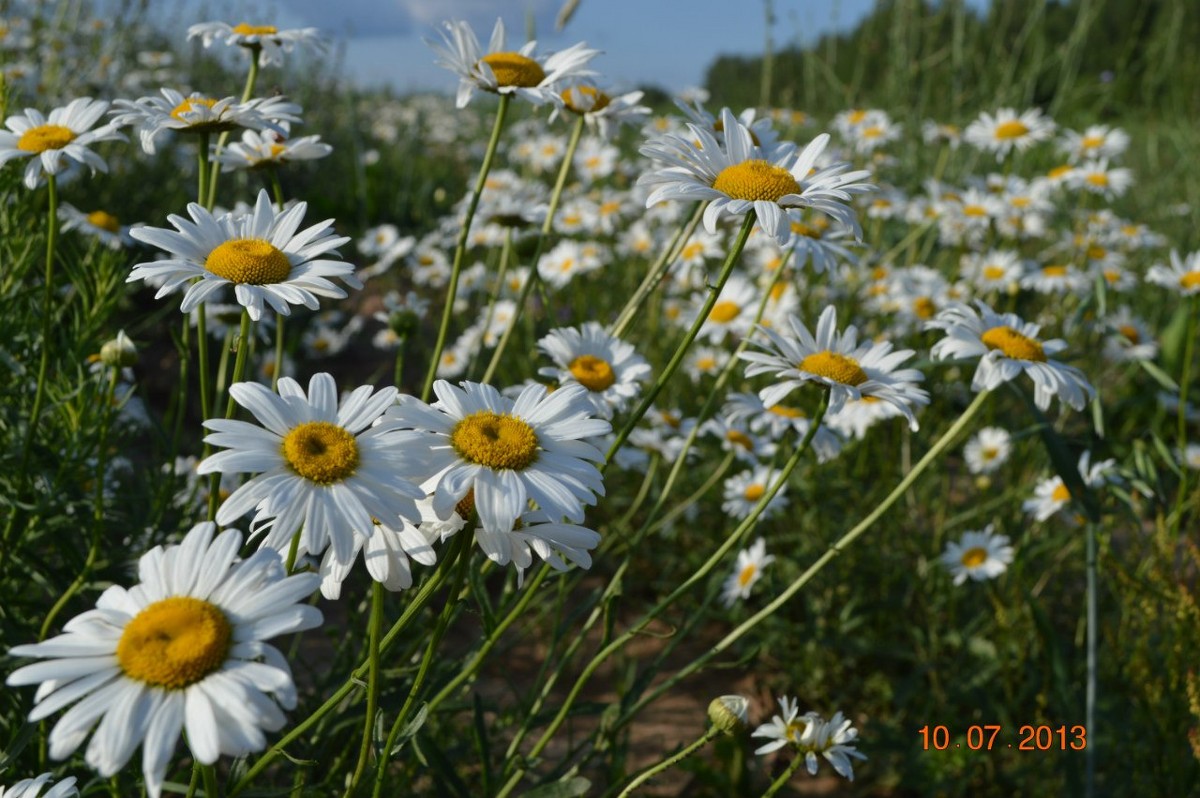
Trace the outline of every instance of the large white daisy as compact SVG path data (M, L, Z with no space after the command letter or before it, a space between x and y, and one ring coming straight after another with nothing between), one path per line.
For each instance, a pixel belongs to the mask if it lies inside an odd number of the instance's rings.
M605 457L592 440L611 431L610 422L592 417L594 412L583 385L567 384L549 394L543 385L527 385L514 400L504 396L490 385L464 382L461 388L439 379L432 387L439 400L431 406L408 395L386 413L387 427L426 431L430 452L428 491L432 492L435 512L444 519L473 490L474 507L487 530L512 530L517 519L527 512L530 498L550 520L578 523L584 518L583 505L595 504L595 495L604 495L602 476L594 464Z
M334 220L326 220L297 233L308 206L302 201L279 213L265 190L259 192L253 211L216 216L194 202L188 205L190 220L174 214L167 216L175 230L145 226L129 231L132 238L167 251L171 258L135 265L127 281L144 280L162 281L155 298L160 298L186 285L181 311L188 313L226 285L233 285L238 303L247 308L252 319L261 319L265 303L282 315L290 315L290 304L301 304L314 310L320 306L316 297L345 298L346 292L327 279L335 276L353 288L361 288L351 264L321 256L340 254L335 249L351 239L335 235L330 228Z
M640 392L640 385L650 374L651 368L644 358L637 353L633 346L607 333L599 323L590 320L578 328L556 328L538 341L538 348L555 362L555 366L541 368L538 373L562 384L577 383L588 389L587 397L597 415L609 418Z
M215 524L202 522L191 530L180 545L150 549L139 561L139 584L129 589L112 585L100 597L95 608L67 622L61 635L40 643L13 647L8 654L45 660L16 670L6 679L9 686L40 684L30 721L38 721L74 703L50 732L49 753L57 760L71 755L94 729L85 760L106 779L121 770L139 744L143 747L142 767L148 794L158 798L179 733L184 730L194 759L210 765L222 754L241 757L265 747L264 731L278 731L286 720L280 708L291 709L296 705L296 689L284 655L263 640L316 627L323 621L319 609L301 603L317 586L317 574L286 575L277 552L263 549L241 562L235 561L243 536L232 528L215 537Z
M1033 380L1035 387L1034 399L1038 409L1046 410L1054 396L1077 410L1094 394L1094 390L1081 371L1049 357L1065 350L1067 343L1060 339L1038 340L1039 325L1026 322L1013 313L997 314L984 301L976 300L978 312L965 304L955 303L941 311L934 319L926 323L926 329L942 329L947 335L932 346L931 355L938 359L959 359L980 358L972 383L973 391L991 390L1025 372Z
M280 96L253 98L243 103L232 97L214 98L195 91L185 97L181 92L168 88L161 88L159 96L148 96L133 100L118 99L114 103L114 124L120 126L130 125L137 130L144 152L154 154L156 147L156 140L163 132L172 131L186 133L209 134L231 131L238 128L269 129L287 135L282 123L300 122L301 107Z
M928 404L929 396L915 384L924 378L917 369L899 369L900 365L914 354L913 350L894 350L890 341L857 343L857 328L852 325L839 334L835 306L825 307L818 321L815 337L797 317L789 316L790 336L762 327L757 330L768 340L752 339L751 343L766 350L762 352L742 352L739 357L750 362L746 370L747 377L771 373L777 381L759 392L763 404L769 407L777 404L795 388L810 381L829 388L828 414L836 414L847 400L871 396L893 405L904 414L913 430L919 428L912 406Z
M816 170L816 163L829 141L828 133L819 135L797 155L793 150L778 147L772 154L755 144L750 131L726 108L721 116L722 142L708 129L689 123L690 137L666 135L641 148L643 154L668 165L640 176L638 185L653 187L645 202L647 209L665 200L700 201L707 202L703 217L706 229L713 233L722 216L741 216L753 210L761 227L782 245L791 237L791 209L812 208L833 217L861 235L856 216L849 204L853 194L867 192L874 187L862 181L869 177L868 171L847 171L849 164L839 163Z
M464 21L448 21L443 23L441 43L426 40L427 44L438 53L437 64L457 74L460 79L456 105L461 108L467 105L476 89L498 94L514 94L536 105L561 101L557 85L565 80L593 75L592 71L583 68L600 51L587 48L583 42L548 56L535 57L536 41L529 42L516 51L505 50L505 29L502 19L498 18L485 53L471 27Z
M208 419L203 424L213 432L205 438L208 443L229 448L203 460L197 473L253 473L257 475L237 489L220 507L215 520L222 525L230 523L252 509L257 509L256 523L272 518L264 545L284 552L300 528L300 551L319 555L330 545L341 564L354 560L354 536L371 536L375 519L392 526L404 518L416 524L421 519L414 502L425 495L415 484L429 474L423 443L419 436L384 426L372 426L395 401L397 390L391 386L377 392L370 386L358 387L339 402L333 376L321 372L310 379L307 396L299 384L287 376L278 381L278 395L257 383L236 383L229 388L232 397L255 416L262 426L233 419Z
M107 172L107 165L100 156L88 149L88 145L107 140L125 140L114 122L92 129L109 107L108 102L85 97L73 100L65 106L53 109L47 117L35 109L26 108L24 114L9 116L3 124L9 129L0 131L0 165L19 158L31 158L24 172L24 184L32 190L41 183L43 175L56 175L67 169L71 161L86 165L93 171Z

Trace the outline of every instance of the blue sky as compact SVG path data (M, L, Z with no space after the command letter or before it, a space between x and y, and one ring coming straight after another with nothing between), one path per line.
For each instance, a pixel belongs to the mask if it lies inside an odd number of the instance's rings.
M399 90L453 90L456 81L450 73L434 65L434 55L421 39L434 37L438 21L457 17L471 22L480 40L486 42L497 15L504 19L513 49L524 41L527 17L535 21L540 50L558 50L581 40L605 53L593 62L593 67L618 88L651 82L673 91L702 83L706 66L719 54L748 54L762 52L766 33L764 6L760 0L583 0L563 33L555 33L553 23L564 0L285 0L270 9L268 4L233 1L232 8L245 9L244 14L224 21L320 28L344 44L346 73L363 85L390 85ZM869 12L875 0L773 0L775 47L813 40L824 32L850 27ZM190 22L213 18L196 9ZM984 6L987 0L974 0L971 5Z

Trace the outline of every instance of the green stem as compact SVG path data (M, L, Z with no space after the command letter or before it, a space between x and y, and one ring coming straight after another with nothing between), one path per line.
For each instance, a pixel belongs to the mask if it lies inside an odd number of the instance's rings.
M642 399L636 410L632 413L616 436L606 455L602 470L606 468L614 455L620 448L682 362L688 349L698 335L701 328L708 318L743 249L756 221L756 215L747 213L738 235L726 258L716 284L710 287L705 302L684 339L677 348L671 359Z
M377 766L373 796L379 798L382 789L390 754L428 675L435 653L448 627L459 600L459 594L469 562L473 533L463 530L458 533L459 539L448 560L449 564L456 564L454 577L442 611L439 616L408 695L390 730Z
M667 770L698 751L722 733L714 726L710 726L702 736L672 756L642 771L622 790L617 798L624 798L629 795L638 787L651 778Z
M285 562L285 573L292 574L298 554L299 543L302 529L297 529L291 539L287 556Z
M371 595L371 607L368 631L368 667L367 702L363 730L358 759L345 794L348 798L352 796L365 770L370 751L372 735L378 710L380 655L379 648L383 614L384 590L382 583L372 580ZM379 764L381 768L387 757L381 755Z
M205 765L201 764L200 769L203 780L205 793L205 798L219 798L220 794L214 765Z
M1086 663L1087 672L1085 700L1085 728L1095 728L1095 714L1097 683L1097 642L1098 624L1096 523L1089 520L1086 526ZM1093 744L1085 754L1085 798L1092 798L1095 794L1095 745Z
M207 193L201 195L201 202L210 211L215 205L217 187L220 170L220 161L214 156L221 152L231 136L231 131L223 131L218 138L211 167L210 178ZM249 48L250 56L250 63L240 102L244 104L249 101L253 93L259 71L258 57L261 51L261 45L253 45Z
M761 798L771 798L779 792L788 782L804 763L806 758L804 753L797 751L792 761L783 773L777 778L772 783L763 794Z
M506 228L500 252L495 281L495 289L491 291L485 312L482 328L485 332L490 329L494 316L495 306L503 290L505 277L512 250L513 228ZM484 347L482 344L472 354L465 373L469 375L474 372L477 360Z
M56 617L73 595L82 588L90 574L98 554L104 517L104 501L103 490L107 450L107 442L113 413L112 409L119 368L115 366L109 368L109 378L102 411L97 456L91 538L88 553L80 573L59 598L47 614L39 632L38 641L44 640Z
M624 332L640 307L657 286L686 243L691 237L701 220L706 203L698 203L689 221L679 227L670 242L662 249L658 258L648 271L645 277L620 312L609 331L614 337L620 337Z
M272 166L268 168L269 180L276 205L278 211L282 213L285 208L285 200L281 182L279 178L277 169Z
M184 798L195 798L195 794L200 780L200 765L198 761L193 760L192 774L186 794Z
M230 385L241 381L245 367L249 342L251 323L248 309L243 308L241 316L239 334L235 342L237 349L233 376L230 381ZM214 522L217 510L221 472L213 472L210 476L208 502L208 520ZM229 420L233 417L236 407L236 403L232 393L228 394L224 418Z
M482 380L483 383L489 383L493 377L534 286L540 282L538 267L545 243L552 229L554 219L583 129L585 119L582 115L577 118L569 138L567 146L550 199L548 209L537 239L528 276L516 301L514 312L492 355Z
M277 386L282 371L285 345L285 335L284 326L286 317L277 314L275 319L276 327L274 349L274 364L271 376L271 390L277 392Z
M427 371L420 398L424 401L428 400L445 345L457 290L457 286L467 247L470 229L476 210L496 153L511 95L501 94L492 131L457 240L446 299L435 345Z
M691 593L695 585L707 576L713 569L732 549L740 544L770 503L786 483L808 449L828 406L828 392L825 391L809 429L783 468L778 478L760 498L751 511L706 562L665 598L647 612L625 632L598 652L584 669L563 701L560 709L526 757L516 764L516 770L500 792L498 798L509 795L526 772L525 763L535 760L558 731L586 683L603 662L637 636L656 618L683 595Z
M1200 295L1188 297L1187 314L1185 329L1185 343L1179 388L1179 400L1177 412L1177 445L1181 459L1185 454L1188 441L1187 428L1187 405L1192 361L1194 356L1194 350L1196 333L1195 328L1196 317L1200 312ZM1172 515L1173 526L1176 532L1183 529L1183 519L1189 479L1189 469L1185 461L1180 470L1180 480L1174 509Z

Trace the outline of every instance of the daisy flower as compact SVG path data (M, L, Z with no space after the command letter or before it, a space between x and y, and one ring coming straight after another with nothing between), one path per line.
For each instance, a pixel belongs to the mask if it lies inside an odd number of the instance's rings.
M1185 296L1191 296L1200 293L1200 252L1191 253L1181 260L1178 252L1173 249L1170 253L1170 265L1156 264L1151 266L1146 276L1147 281L1166 288L1173 289Z
M414 501L425 495L414 483L428 474L423 458L422 441L416 435L399 433L386 426L372 426L394 402L398 391L390 386L377 392L370 386L359 387L338 402L335 379L325 372L311 377L307 395L297 381L283 376L278 382L278 395L257 383L236 383L229 388L231 396L254 415L259 424L230 419L209 419L203 423L211 432L204 441L228 448L203 460L197 473L251 473L256 475L231 494L219 508L216 521L225 526L254 508L259 512L255 522L272 519L263 545L285 552L295 532L300 529L300 551L316 555L331 545L339 562L352 561L355 535L370 536L376 520L391 525L403 517L415 523L419 517Z
M908 420L913 431L919 427L912 406L928 404L928 394L914 384L924 379L917 369L899 369L900 365L914 354L913 350L894 350L890 342L858 344L857 328L852 325L840 333L836 329L836 308L830 305L822 312L817 324L815 337L796 316L789 317L790 336L760 326L759 332L768 340L752 339L751 343L763 348L764 352L742 352L739 357L750 362L745 375L772 374L776 382L759 392L760 400L768 407L777 404L795 388L811 381L829 389L828 413L837 413L848 400L871 396L895 406Z
M971 384L974 391L991 390L1025 372L1035 384L1035 405L1044 412L1054 396L1079 411L1095 392L1081 371L1051 358L1066 349L1066 342L1060 339L1038 340L1039 325L1025 322L1013 313L997 314L986 303L976 300L977 311L964 304L956 303L940 312L935 319L926 323L926 329L942 329L947 335L932 346L931 355L937 359L957 359L980 358Z
M142 279L162 281L155 298L159 298L187 286L180 310L187 313L225 286L233 284L236 298L256 322L262 317L265 303L281 315L290 315L290 304L302 304L312 310L319 308L317 296L344 298L347 294L327 278L336 276L351 287L360 288L352 265L321 256L338 254L335 248L351 240L347 237L337 236L330 230L333 220L324 221L297 233L308 206L300 201L284 212L277 212L265 189L260 192L252 212L216 216L194 202L187 205L191 221L175 214L167 217L176 230L145 226L129 231L132 238L166 251L172 257L159 261L136 264L126 282Z
M240 142L233 143L216 155L216 160L222 164L223 171L230 171L241 168L248 169L274 168L288 163L318 159L328 156L333 150L331 145L321 142L319 134L297 138L288 138L270 130L261 131L244 130Z
M977 253L964 253L960 261L960 272L963 278L969 281L979 289L985 291L1000 291L1007 292L1015 289L1020 283L1026 271L1025 263L1017 252L1010 250L991 250L985 254Z
M292 51L297 44L308 46L323 52L328 45L318 28L312 27L282 30L272 25L255 25L243 22L234 26L218 21L193 24L188 29L188 39L200 37L206 49L216 41L223 41L228 45L239 45L257 54L259 66L282 65L284 53Z
M212 765L222 753L237 758L266 747L264 731L276 731L286 723L282 708L293 709L298 699L289 666L279 650L263 641L321 625L321 611L304 603L320 579L314 574L286 575L277 552L262 549L239 563L236 558L243 534L231 528L216 536L216 525L207 522L195 525L179 545L151 549L139 559L139 583L132 588L108 587L92 609L66 623L63 634L40 643L13 647L8 654L44 660L15 670L7 679L8 686L40 685L30 720L36 722L71 704L49 735L49 753L60 760L77 750L95 726L85 760L105 779L121 770L139 744L143 746L142 769L148 794L158 798L178 738L184 730L194 760Z
M1055 126L1053 121L1042 115L1041 109L1033 108L1018 114L1013 108L1001 108L994 115L985 111L974 121L969 124L963 134L966 141L978 149L995 153L998 161L1014 150L1024 151L1038 142L1048 139L1053 133Z
M521 515L513 525L494 527L480 519L480 524L475 533L475 541L488 558L499 565L513 564L518 569L518 584L523 578L524 571L532 565L533 553L557 571L567 571L569 562L583 569L591 568L592 561L590 550L599 545L601 538L595 531L579 525L560 522L542 510L532 510Z
M1105 125L1094 125L1089 127L1082 133L1067 129L1062 130L1062 137L1058 144L1061 151L1073 161L1080 161L1099 158L1116 158L1125 152L1130 141L1129 135L1119 128L1111 128Z
M767 408L756 394L735 392L729 395L722 412L733 422L748 421L750 430L756 434L761 434L772 440L776 440L790 432L800 441L808 432L812 422L801 408L778 403ZM838 435L822 424L813 435L810 444L820 464L838 457L842 445ZM893 411L892 406L885 403L877 403ZM853 402L846 404L840 414L845 412ZM826 419L832 418L827 414Z
M444 22L441 32L442 42L425 41L438 55L437 64L457 74L460 79L456 102L457 108L465 107L477 89L499 94L513 94L535 105L561 101L557 87L561 82L594 74L583 67L601 51L587 48L582 42L547 57L535 57L536 41L529 42L517 51L505 50L505 29L502 19L497 18L486 53L482 49L470 25L463 21Z
M765 465L759 465L726 479L724 483L722 510L732 518L740 520L748 517L761 498L779 478L780 472ZM776 494L763 510L761 520L775 516L787 506L786 483Z
M964 456L969 472L976 475L994 473L1007 461L1011 453L1011 436L1005 429L997 427L986 427L979 430L964 446Z
M1110 201L1125 194L1134 182L1132 169L1124 168L1109 168L1107 159L1087 161L1073 170L1067 182L1071 187L1100 195Z
M348 557L341 558L333 545L326 549L318 569L321 578L320 589L326 599L335 600L340 597L341 585L351 572L360 552L365 566L372 579L394 592L410 588L413 583L410 559L426 566L435 565L437 557L432 544L441 537L440 531L452 522L436 518L427 497L416 502L421 524L414 524L402 516L386 522L372 517L373 528L369 535L353 535L352 549ZM455 514L456 524L452 524L454 532L466 522ZM436 523L438 530L432 533L425 525L426 521Z
M133 242L129 233L130 227L122 225L117 217L103 210L97 210L86 213L63 201L58 208L63 231L75 230L93 237L112 249L120 249Z
M1072 264L1052 263L1041 267L1028 270L1020 279L1020 287L1042 294L1072 294L1086 289L1090 283L1088 275L1078 270Z
M160 88L160 96L148 96L133 100L118 99L114 103L114 126L133 126L138 131L141 144L145 153L152 154L156 151L156 140L163 132L172 131L185 133L208 134L231 131L237 128L270 129L285 135L284 122L299 122L300 107L280 97L255 98L243 103L231 97L217 99L195 91L187 96L173 89Z
M556 107L551 115L550 122L563 110L582 116L586 124L595 128L603 139L612 139L622 124L637 125L643 124L651 109L638 104L644 95L641 90L615 95L588 83L581 83L564 89L560 92L562 108Z
M33 779L25 779L17 782L8 788L0 787L0 798L78 798L79 794L78 790L75 786L76 778L71 776L53 786L50 791L43 794L41 790L49 783L53 775L48 772Z
M487 530L512 530L516 520L528 510L527 501L532 499L549 519L577 523L583 519L583 504L595 504L595 495L604 495L602 475L593 463L604 460L602 451L590 440L612 431L608 421L593 418L585 386L568 383L549 394L543 385L527 385L514 400L503 396L492 386L464 381L461 388L439 379L432 387L439 400L432 405L407 396L387 411L385 428L411 429L425 432L430 450L427 472L435 475L425 483L433 496L433 508L439 517L444 517L473 490L474 506Z
M1055 475L1039 482L1035 489L1034 498L1023 502L1023 510L1034 516L1037 521L1045 521L1068 505L1073 497L1061 476ZM1122 482L1121 478L1116 472L1116 460L1108 459L1092 464L1090 451L1084 451L1080 457L1077 467L1081 479L1088 488L1097 489L1106 484Z
M719 142L711 131L690 123L691 138L669 134L641 148L641 153L668 165L639 177L638 185L653 187L645 202L647 209L665 200L708 202L703 217L706 230L715 233L718 220L725 216L741 216L753 210L761 227L783 246L791 235L789 209L812 208L834 218L861 235L856 217L849 205L852 195L869 191L873 186L863 182L870 174L865 171L847 171L849 165L841 163L816 170L814 166L828 144L829 134L821 134L798 154L791 150L770 153L754 143L750 130L724 108L721 119L723 142Z
M1133 360L1152 360L1158 355L1158 346L1153 333L1143 320L1133 315L1128 306L1121 306L1113 315L1104 321L1104 326L1111 332L1105 339L1103 353L1106 358L1115 362L1121 362Z
M0 166L14 159L29 158L24 174L24 184L32 190L41 184L43 175L58 175L70 166L72 161L89 167L93 171L107 172L107 166L103 159L88 148L90 144L111 140L126 140L114 122L92 129L109 108L108 102L85 97L73 100L64 107L54 108L47 117L35 109L26 108L24 114L9 116L4 123L7 130L0 131Z
M763 568L775 561L775 556L766 554L765 541L760 536L752 546L739 552L733 573L726 580L723 587L722 601L728 608L740 600L744 600L748 598L753 587L761 577Z
M734 419L721 414L704 421L699 430L701 434L710 434L719 440L723 451L733 453L737 460L754 465L773 456L777 448L776 444L765 436L751 433L746 418Z
M754 323L755 310L761 298L759 290L753 281L735 273L730 275L719 296L717 302L713 305L699 331L698 335L713 344L719 344L730 334L739 339L750 333ZM707 293L696 295L693 301L692 318L701 311L706 303Z
M944 566L950 571L955 585L961 585L969 578L975 581L982 581L995 578L1005 571L1008 565L1013 561L1014 551L1007 536L994 534L994 525L989 524L983 531L967 531L958 542L951 541L947 543L946 549L940 558Z
M538 341L538 348L554 362L556 366L540 368L538 373L561 384L577 383L589 390L586 395L596 415L610 419L613 413L620 410L640 392L640 385L650 374L651 368L644 358L636 352L633 346L607 333L599 323L590 320L578 328L556 328Z
M895 406L876 397L865 395L858 400L848 399L836 413L827 413L822 425L813 439L812 445L820 463L840 452L839 435L848 439L862 440L870 429L879 422L902 416L901 411ZM825 426L832 432L828 435L837 445L833 455L826 457L818 447Z
M800 747L805 755L806 767L810 775L816 775L818 768L818 754L825 758L839 775L850 781L854 779L851 758L865 760L867 757L856 750L857 732L850 720L845 718L839 710L830 720L826 721L818 717L811 721L807 730L807 738L801 742Z
M762 724L751 733L752 737L764 738L769 741L756 749L754 753L760 755L771 753L789 744L800 745L801 740L811 738L811 730L820 717L813 711L800 716L798 701L794 698L782 697L778 699L782 714L773 715L770 722Z

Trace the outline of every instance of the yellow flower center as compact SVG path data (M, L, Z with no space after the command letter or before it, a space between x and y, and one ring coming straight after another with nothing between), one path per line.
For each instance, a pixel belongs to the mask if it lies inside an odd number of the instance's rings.
M254 35L272 35L278 33L278 29L274 26L268 25L252 25L243 21L231 29L236 34L247 36Z
M76 135L72 130L62 125L50 124L45 124L28 129L20 136L17 142L17 148L26 152L35 153L40 153L53 149L61 149L71 142Z
M1104 137L1100 136L1096 136L1087 136L1082 139L1080 143L1081 147L1088 150L1097 148L1103 145L1104 141Z
M1029 207L1031 203L1031 199L1028 197L1019 196L1010 198L1010 203L1014 208L1021 209Z
M870 379L855 359L839 353L827 350L806 356L798 366L800 370L823 377L843 385L858 386Z
M786 728L786 736L791 742L798 743L803 736L808 726L804 721L797 719L789 723Z
M126 625L117 646L117 660L125 675L134 680L165 689L182 689L202 680L220 667L227 657L232 638L233 627L223 612L216 606L206 601L191 597L172 597L149 604Z
M967 568L976 568L982 565L988 558L987 549L980 547L973 547L962 553L961 560L962 565Z
M822 231L816 227L807 225L799 222L791 222L791 229L793 233L818 240L822 238Z
M89 224L114 234L119 232L120 228L119 221L117 217L102 210L97 210L88 214L86 218Z
M1180 279L1180 288L1187 290L1200 288L1200 270L1185 273Z
M980 453L983 460L988 461L993 460L999 456L999 449L995 447L983 447Z
M981 340L989 350L998 350L1007 357L1022 360L1040 362L1047 362L1041 342L1020 333L1008 326L1003 325L988 329L981 336Z
M291 274L291 265L287 256L269 242L261 239L234 239L225 242L213 249L206 259L205 268L211 273L237 284L263 285L283 282Z
M1065 277L1067 273L1067 267L1064 265L1047 265L1041 269L1043 275L1049 277Z
M1135 344L1140 341L1140 336L1136 328L1131 325L1122 325L1118 326L1118 332L1130 342Z
M592 391L597 392L604 391L614 384L616 378L611 366L606 360L592 355L585 354L577 357L571 362L568 368L570 372L580 384Z
M1004 277L1006 272L1004 268L996 265L989 265L984 267L983 272L984 277L989 280L998 280Z
M610 104L611 98L608 94L591 86L583 85L566 89L562 93L562 97L568 109L578 114L601 111Z
M759 159L755 159L726 167L717 175L712 188L734 199L776 201L786 195L799 193L801 189L797 181L789 171Z
M767 408L767 412L786 418L806 418L805 411L796 408L781 404L777 404Z
M695 364L698 369L703 372L713 371L716 368L717 362L715 358L711 356L702 356L696 360Z
M753 579L758 570L757 566L751 563L742 568L738 576L738 583L739 587L745 588ZM760 487L759 493L763 492ZM749 496L747 496L748 499L753 500Z
M489 411L478 411L463 418L452 429L450 435L451 445L463 459L493 469L523 470L536 461L540 450L536 433L530 425L522 419L508 414L499 414Z
M192 97L186 99L171 111L170 116L180 121L185 121L182 114L193 112L198 110L202 107L213 108L217 102L216 98L196 97Z
M359 464L359 449L354 435L338 425L322 421L304 422L292 429L282 441L282 454L292 470L305 479L324 485L331 485L342 481L353 474Z
M1051 500L1058 502L1065 502L1071 499L1071 494L1064 484L1061 483L1056 486L1051 495Z
M994 133L996 139L1006 141L1019 138L1029 133L1030 129L1023 123L1017 120L1009 120L996 126Z
M1094 172L1087 175L1085 179L1091 185L1101 188L1108 187L1109 181L1107 173L1099 172Z
M746 434L737 430L729 430L726 434L726 440L748 451L753 451L754 447L753 440Z
M919 297L913 301L912 311L918 318L925 319L931 319L937 310L937 304L929 297Z
M973 204L971 205L967 205L963 207L963 215L970 217L983 217L987 216L987 209L980 205Z
M455 506L455 511L463 520L470 520L475 508L475 499L474 490L472 487Z
M765 489L763 485L757 484L752 484L745 488L743 495L744 499L748 501L757 501L765 494Z
M546 75L541 65L532 59L515 52L500 52L486 55L480 60L489 66L495 78L498 87L505 87L509 86L527 88L536 87L545 79Z
M730 301L722 301L715 304L710 313L709 317L709 321L721 324L727 324L740 315L742 309L737 303Z
M851 125L859 125L866 117L866 110L853 109L848 115L847 120Z
M1105 280L1110 284L1116 284L1121 279L1123 275L1121 271L1114 269L1105 269L1102 273Z
M1061 177L1072 171L1072 167L1069 165L1062 165L1051 169L1048 173L1048 177L1052 178L1052 179Z

